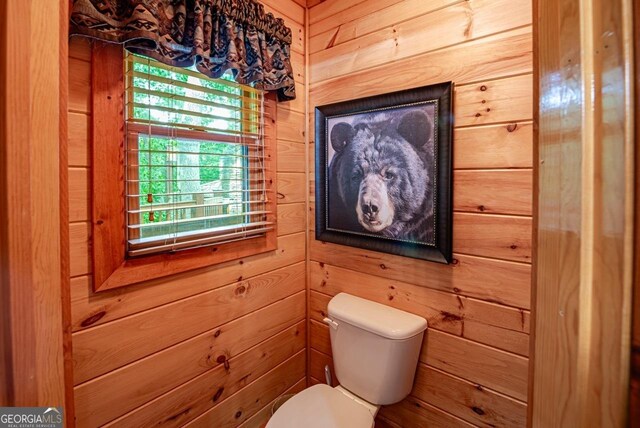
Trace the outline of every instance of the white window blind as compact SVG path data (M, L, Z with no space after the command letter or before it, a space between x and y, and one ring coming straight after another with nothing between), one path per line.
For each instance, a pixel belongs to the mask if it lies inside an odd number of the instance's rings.
M240 240L263 235L275 226L269 221L268 196L265 184L266 166L264 140L264 99L262 91L224 79L211 79L193 70L171 67L150 59L127 53L125 57L127 138L126 143L126 183L127 253L132 257L162 252L176 251Z

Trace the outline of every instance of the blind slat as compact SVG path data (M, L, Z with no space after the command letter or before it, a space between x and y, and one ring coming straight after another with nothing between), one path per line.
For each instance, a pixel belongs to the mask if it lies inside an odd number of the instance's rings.
M132 165L127 165L127 168L137 169L142 168L177 168L181 169L183 168L194 169L192 168L201 169L233 170L251 171L254 170L265 171L267 169L260 165L256 166L239 167L225 166L215 166L205 165L201 166L193 165L163 164L152 164L146 165L134 164Z
M230 117L221 116L210 113L202 113L191 110L175 108L164 106L160 106L136 102L128 102L125 104L129 107L138 108L147 111L149 110L154 111L161 111L183 116L187 119L194 117L204 118L217 120L225 122L231 122L254 129L258 128L259 123L255 121L244 119L238 119ZM170 125L181 125L185 126L191 124L187 122L182 122L172 121L167 123ZM136 122L141 123L146 122L146 119L136 119Z
M227 206L231 205L235 206L240 205L248 205L265 204L269 202L266 200L252 200L250 201L245 201L210 204L196 204L177 206L173 203L169 202L165 203L160 203L145 205L144 208L129 210L128 214L136 214L152 212L184 210L189 209L194 209L216 207Z
M263 160L268 161L269 159L261 155L257 156L247 155L233 154L229 154L217 152L205 152L183 151L178 151L174 150L170 152L173 154L197 155L212 156L222 156L227 157L242 158L250 160ZM164 150L157 150L135 149L129 149L127 152L132 153L161 154L168 153Z
M263 147L261 136L253 134L231 134L217 130L197 130L172 126L162 122L160 125L152 124L148 121L138 123L132 120L127 122L127 132L136 135L154 136L160 138L169 138L199 142L224 143L238 144L249 148L254 147L258 149Z
M134 256L179 250L240 240L260 236L274 229L267 195L274 192L265 185L267 168L264 147L264 103L263 92L250 87L219 79L211 79L193 70L176 68L128 53L125 60L127 133L126 163L127 181L127 250L129 256ZM210 143L226 145L236 153L224 153L224 146L206 145ZM236 188L227 190L208 190L226 185ZM200 163L213 161L221 164L214 166ZM211 159L206 156L216 156L221 160Z
M173 93L147 89L136 86L130 89L136 93L161 98L172 99L201 105L205 106L218 107L232 111L246 113L256 118L255 122L259 123L260 112L256 109L260 106L253 104L253 99L250 103L256 107L250 108L236 106L232 106L208 100L204 100L200 98L181 95ZM266 113L263 117L269 117ZM247 103L243 103L244 106Z
M129 179L128 182L131 183L159 183L157 182L178 183L180 182L185 183L200 183L203 181L200 179L153 179L145 180ZM263 183L265 179L250 178L252 179L229 179L219 180L222 182L243 182L247 181L257 183ZM184 193L190 193L189 191Z
M233 242L245 239L259 236L275 228L269 226L259 228L243 230L236 232L219 235L212 235L206 238L194 239L184 242L179 242L168 244L163 244L157 243L148 247L134 245L136 243L129 242L131 248L129 252L130 256L138 256L156 253L163 251L176 251L186 249L197 248L216 244ZM266 224L273 224L266 222Z
M210 132L222 134L227 134L231 136L260 139L262 134L231 130L222 130L217 128L194 124L174 123L169 123L157 120L137 119L132 119L131 121L140 125L146 126L151 125L159 125L165 127L173 127L177 130L181 129L186 130L193 130L205 133ZM227 141L230 143L239 143L239 141ZM161 134L156 134L160 137L165 137Z
M210 78L197 71L186 68L180 68L174 67L149 59L134 55L127 55L125 64L127 67L127 71L131 70L134 63L138 63L145 66L150 66L156 69L161 69L178 74L191 76L204 81L215 81L223 84L228 87L240 90L240 91L254 94L257 96L262 96L262 91L249 86L237 83L231 80Z
M226 214L205 216L185 219L180 219L162 222L157 222L142 224L127 225L128 229L137 229L158 228L170 226L176 224L181 224L205 221L208 220L218 220L237 217L245 217L271 214L271 211L261 210L263 211L257 211L234 214Z
M153 193L153 196L173 197L187 194L190 195L194 195L198 194L203 195L211 194L230 193L270 193L274 192L274 189L261 188L260 189L240 190L224 190L204 191L198 192L176 193ZM125 196L132 198L147 197L147 193L143 194L128 194Z
M193 91L200 92L204 94L227 98L230 100L236 100L241 101L248 106L260 106L260 99L252 96L248 97L237 95L207 87L186 82L182 82L155 75L148 75L144 72L128 71L125 75L128 81L125 90L133 92L140 88L140 85L135 85L132 80L134 78L141 79L149 83L157 83L174 86ZM231 107L239 107L237 106L231 105ZM168 94L172 92L164 92Z

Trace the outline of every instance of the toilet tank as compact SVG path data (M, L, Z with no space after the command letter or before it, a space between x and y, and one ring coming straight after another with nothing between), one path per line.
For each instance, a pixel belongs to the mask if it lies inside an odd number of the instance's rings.
M423 318L394 308L344 293L340 293L330 300L328 307L329 318L324 320L329 324L335 374L341 386L354 394L375 405L386 405L398 402L405 398L411 391L427 321Z

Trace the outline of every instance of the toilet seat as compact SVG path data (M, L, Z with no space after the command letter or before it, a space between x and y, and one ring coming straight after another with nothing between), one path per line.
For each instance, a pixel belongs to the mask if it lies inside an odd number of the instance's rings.
M325 384L318 384L302 391L284 403L275 413L265 427L268 428L372 428L374 424L374 418L369 409L340 391Z

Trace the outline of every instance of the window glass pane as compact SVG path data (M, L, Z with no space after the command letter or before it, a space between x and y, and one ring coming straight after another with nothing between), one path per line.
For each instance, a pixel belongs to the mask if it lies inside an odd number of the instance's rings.
M248 174L246 170L246 148L241 145L176 139L154 136L138 135L139 195L148 195L139 197L140 210L148 210L142 214L141 223L145 224L169 222L168 224L150 228L141 228L139 237L147 237L212 228L245 222L244 215L247 211L245 190L249 189L247 182ZM198 221L184 222L177 225L171 224L171 220L197 219L201 217L215 217ZM154 212L152 221L149 212Z
M237 84L228 76L218 79L211 79L198 73L194 68L186 69L173 68L149 59L128 54L125 61L127 78L126 111L128 128L127 149L127 223L129 250L148 252L150 248L161 247L160 251L167 251L167 247L185 248L185 242L228 236L233 240L262 233L270 228L267 218L264 179L264 149L261 136L262 116L262 93L250 87ZM254 230L246 235L244 230Z

